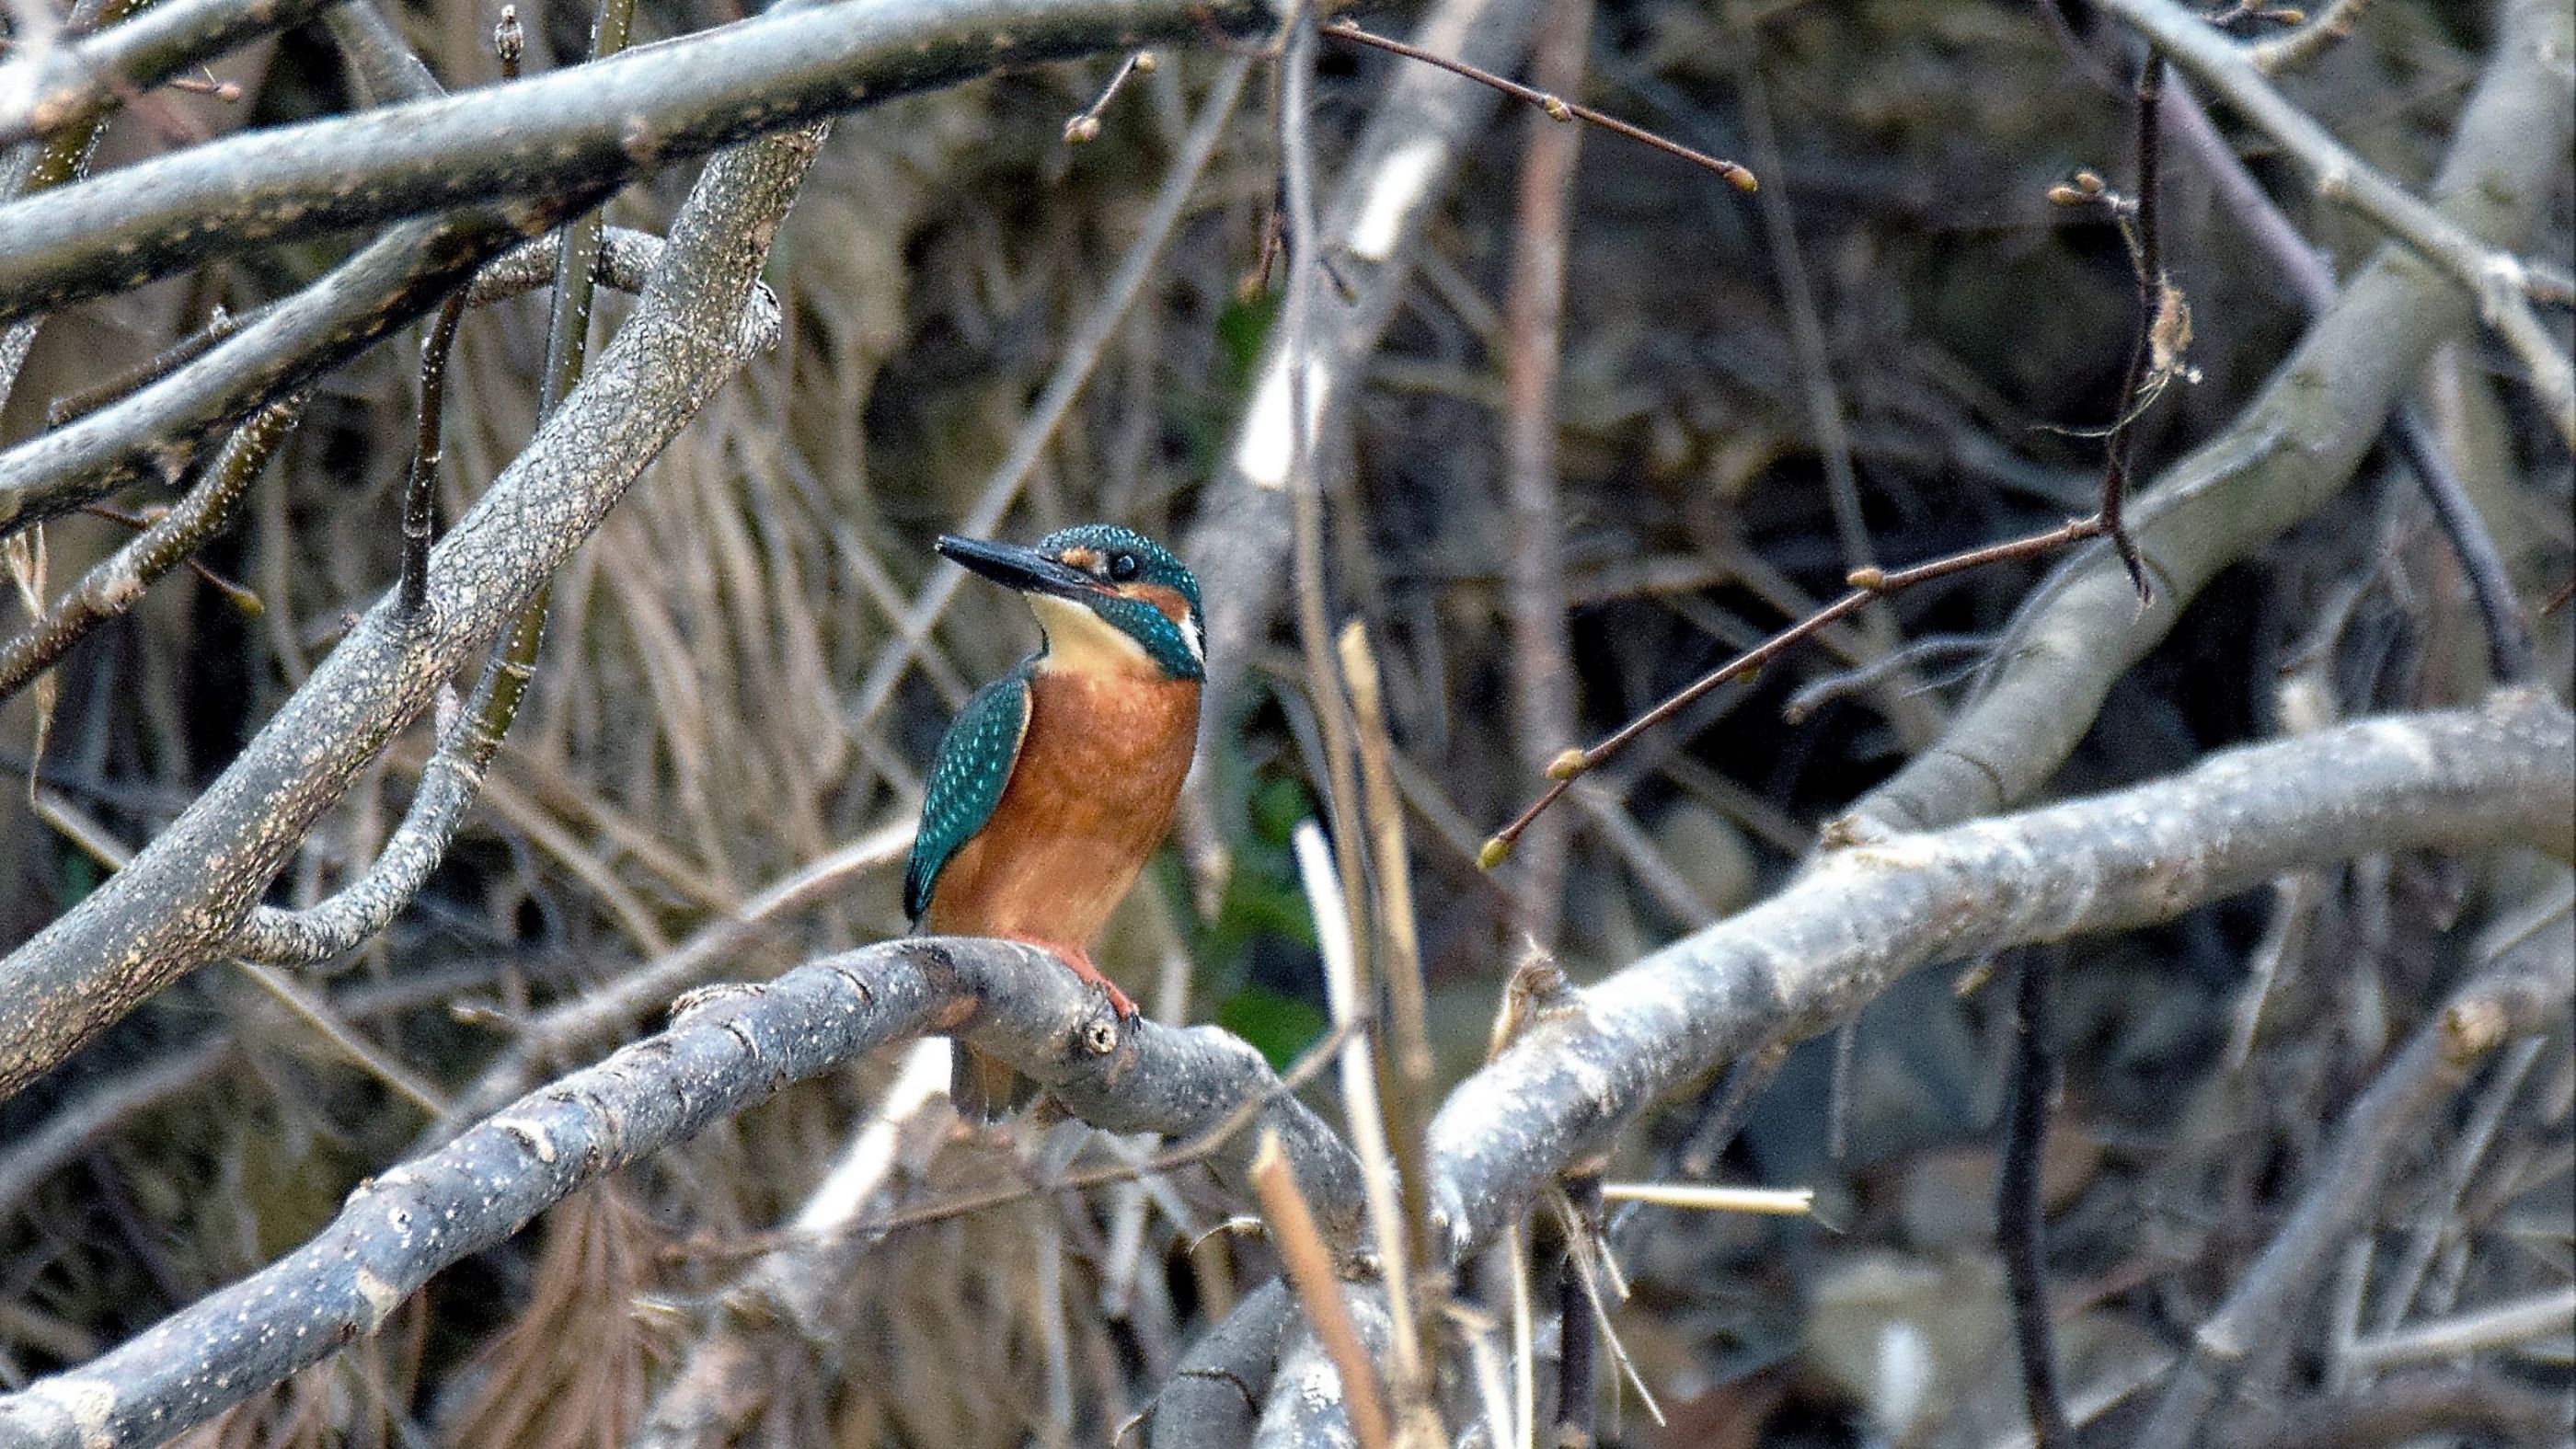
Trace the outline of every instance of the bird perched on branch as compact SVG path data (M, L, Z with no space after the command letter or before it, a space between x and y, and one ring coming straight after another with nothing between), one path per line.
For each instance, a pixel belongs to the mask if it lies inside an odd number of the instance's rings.
M1009 938L1042 946L1104 994L1124 1022L1135 1018L1135 1003L1091 962L1088 951L1166 830L1193 754L1205 660L1199 588L1193 575L1163 547L1126 528L1093 523L1059 530L1030 548L943 535L937 551L968 569L1025 595L1044 632L1042 649L970 698L950 726L933 765L905 883L906 914L934 933ZM952 1072L952 1098L962 1114L990 1120L1025 1101L1029 1088L1009 1066L960 1043Z

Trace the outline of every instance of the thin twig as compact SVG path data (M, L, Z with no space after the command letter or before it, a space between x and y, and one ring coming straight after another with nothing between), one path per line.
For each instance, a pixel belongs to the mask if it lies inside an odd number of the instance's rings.
M1108 106L1133 75L1154 73L1158 63L1155 53L1150 50L1139 50L1127 56L1090 106L1066 122L1063 139L1069 144L1087 143L1097 138L1101 130L1101 117Z
M1388 1310L1394 1350L1393 1378L1401 1405L1426 1401L1428 1345L1420 1338L1411 1280L1412 1256L1408 1254L1398 1175L1378 1091L1377 1065L1371 1042L1353 1033L1339 1053L1339 1080L1348 1138L1358 1158L1383 1280L1388 1286ZM1292 844L1314 924L1333 1021L1338 1029L1353 1029L1369 1013L1355 943L1356 923L1334 868L1333 853L1313 821L1297 824Z
M2162 262L2160 217L2162 129L2160 119L2163 66L2163 53L2150 47L2142 65L2135 92L2137 190L2134 221L2136 283L2139 315L2130 357L2106 443L2107 458L2099 505L2103 528L2129 576L2142 609L2155 599L2138 547L2128 534L2123 515L2139 410L2155 352L2155 333L2164 314L2168 289Z
M95 566L45 613L0 647L0 699L5 699L61 657L100 623L127 612L150 583L190 557L225 524L234 508L300 415L303 399L300 395L262 409L233 433L200 480L180 501L107 559Z
M2320 12L2288 32L2244 47L2246 58L2257 69L2270 75L2300 66L2348 36L2355 27L2368 0L2328 0Z
M1549 112L1533 111L1526 117L1504 317L1505 588L1513 720L1523 767L1535 774L1577 741L1576 686L1567 610L1557 437L1571 199L1582 133L1547 120ZM1515 884L1516 928L1545 946L1555 944L1572 838L1569 823L1555 818L1528 841ZM1580 86L1593 12L1592 0L1550 0L1533 43L1532 76L1552 93Z
M190 361L238 329L240 318L218 306L205 326L185 336L142 363L103 382L56 397L47 405L46 418L48 427L60 427L127 396Z
M429 556L436 525L436 481L443 454L441 438L444 386L449 359L466 304L466 291L460 287L442 305L422 344L416 442L406 473L401 521L403 545L398 576L398 609L403 619L418 620L427 602Z
M1259 1197L1273 1246L1278 1250L1290 1283L1340 1377L1349 1422L1361 1449L1388 1449L1392 1436L1384 1396L1374 1368L1342 1296L1341 1279L1288 1159L1275 1135L1266 1133L1250 1164L1249 1179Z
M245 615L254 617L264 612L263 602L255 590L218 574L198 557L190 556L183 564L198 579L222 595ZM102 504L91 504L82 506L79 513L115 524L134 534L141 534L171 510L166 506L157 505L145 513L136 513Z
M1347 17L1339 17L1320 26L1323 34L1380 49L1443 69L1492 88L1516 100L1535 107L1556 121L1582 120L1717 173L1737 189L1750 192L1759 188L1755 174L1737 163L1718 159L1632 124L1562 97L1505 79L1481 68L1396 40L1369 32Z
M2042 1168L2051 1097L2055 1091L2054 994L2056 963L2052 952L2044 948L2021 951L2017 967L2015 1046L2005 1108L1996 1183L1997 1236L2010 1291L2014 1336L2021 1367L2025 1409L2038 1449L2071 1449L2076 1441L2059 1386L2047 1275Z
M1361 796L1368 827L1381 966L1388 1003L1388 1030L1375 1034L1402 1215L1406 1260L1427 1277L1415 1287L1445 1297L1424 1189L1428 1176L1427 1126L1436 1102L1435 1063L1429 1037L1428 1006L1412 890L1410 856L1396 778L1395 751L1385 714L1378 666L1365 625L1354 619L1343 631L1337 647L1343 684L1348 692L1359 749Z
M2423 1323L2355 1343L2350 1357L2359 1366L2376 1368L2413 1363L2437 1362L2563 1332L2576 1320L2576 1285L2548 1290L2449 1318Z
M1851 591L1692 682L1595 745L1563 755L1549 768L1554 783L1516 817L1486 841L1478 861L1489 870L1509 857L1513 844L1533 820L1565 793L1577 777L1605 761L1718 686L1753 673L1792 646L1861 609L1873 599L1990 564L2039 557L2072 543L2103 535L2105 524L2099 515L2071 521L2055 529L1975 549L1893 571L1870 569L1854 571Z
M2550 421L2569 446L2576 447L2576 367L2531 314L2530 271L2511 250L2490 246L2363 160L2278 90L2240 46L2208 27L2199 16L2173 0L2102 0L2102 7L2135 27L2153 46L2196 75L2279 142L2287 154L2313 176L2319 195L2344 205L2387 228L2448 273L2477 300L2482 317L2522 357Z

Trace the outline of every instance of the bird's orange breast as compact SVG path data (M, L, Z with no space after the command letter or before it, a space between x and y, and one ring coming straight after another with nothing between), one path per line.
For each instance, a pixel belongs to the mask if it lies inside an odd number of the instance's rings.
M1140 674L1041 669L1032 676L1028 724L1005 791L986 826L959 849L938 875L926 922L937 933L1019 937L1088 948L1166 831L1191 758L1198 721L1199 684Z

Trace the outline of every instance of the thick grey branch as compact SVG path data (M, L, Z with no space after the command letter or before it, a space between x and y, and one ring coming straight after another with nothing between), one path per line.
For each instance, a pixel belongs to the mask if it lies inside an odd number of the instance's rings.
M1250 0L839 0L778 12L537 78L335 118L244 133L0 208L0 233L13 239L0 258L0 322L130 286L274 240L505 199L609 191L668 163L884 99L969 79L1000 67L1223 32L1246 32L1268 23L1269 9Z
M1434 1209L1456 1252L1487 1243L1557 1172L1659 1098L1770 1039L1819 1031L1851 1013L1909 970L2022 945L2158 922L2291 870L2372 853L2427 847L2470 851L2515 843L2576 855L2576 730L2565 707L2535 692L2503 691L2481 710L2391 716L2217 755L2186 774L2117 793L1834 852L1771 901L1673 944L1578 994L1579 1006L1533 1026L1503 1056L1454 1091L1432 1127Z
M199 443L270 401L308 383L429 309L476 268L522 237L544 230L599 200L604 193L585 191L535 203L466 207L448 216L405 223L372 242L308 288L274 305L177 370L127 397L0 454L0 534L13 532L151 475L176 479L192 463Z
M1858 804L1853 818L1865 827L1888 832L1930 828L2009 806L2040 788L2083 738L2114 681L2159 642L2207 581L2337 495L2398 397L2417 380L2434 346L2470 322L2470 296L2415 252L2392 244L2363 269L2233 425L2172 470L2132 506L2130 523L2158 583L2158 598L2143 610L2113 556L2098 548L2068 563L2027 604L1986 690L1957 716L1941 741ZM2510 245L2528 233L2571 139L2561 63L2569 48L2564 0L2517 0L2509 6L2494 60L2465 110L2433 195L2451 220L2490 245Z
M1253 1144L1275 1132L1320 1200L1345 1206L1339 1224L1348 1232L1359 1196L1355 1164L1328 1125L1285 1092L1257 1051L1216 1027L1174 1030L1146 1023L1118 1033L1103 1001L1039 949L1005 942L912 939L816 961L765 985L712 991L680 1005L672 1028L521 1100L436 1151L360 1184L329 1228L278 1263L197 1303L99 1360L0 1399L0 1445L8 1449L114 1449L158 1443L370 1333L438 1270L515 1233L537 1214L582 1186L756 1104L788 1082L835 1069L886 1043L936 1031L961 1031L1043 1083L1085 1119L1109 1131L1194 1135L1217 1126L1245 1102L1260 1101L1259 1116L1211 1159L1221 1178L1238 1187Z
M305 966L321 963L353 949L386 928L406 908L437 867L471 807L501 739L484 718L484 709L504 672L523 667L495 657L476 690L423 767L413 802L368 869L328 898L303 909L257 906L228 943L229 952L259 963Z
M429 703L441 684L481 653L739 363L734 322L821 136L807 129L741 148L712 163L675 221L663 263L636 309L583 382L433 553L427 627L398 617L391 597L371 610L225 773L129 866L0 963L0 1096L13 1092L144 999L217 954L277 870L378 748Z
M1223 1321L1185 1354L1143 1415L1142 1431L1147 1449L1199 1449L1248 1443L1267 1397L1284 1331L1298 1310L1284 1280L1274 1279L1247 1295Z

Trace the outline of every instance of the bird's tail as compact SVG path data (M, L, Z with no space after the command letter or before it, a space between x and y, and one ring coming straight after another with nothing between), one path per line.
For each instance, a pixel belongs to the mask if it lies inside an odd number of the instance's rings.
M1036 1096L1037 1084L1017 1072L1008 1062L979 1050L963 1041L954 1041L952 1054L950 1095L954 1108L965 1121L996 1123L1028 1105Z

